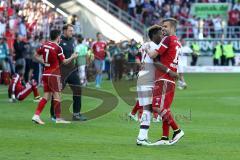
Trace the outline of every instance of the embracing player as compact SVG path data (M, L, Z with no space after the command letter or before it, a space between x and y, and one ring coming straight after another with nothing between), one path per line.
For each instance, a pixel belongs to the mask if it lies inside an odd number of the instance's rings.
M178 59L178 55L181 49L181 45L176 35L177 20L171 18L168 19L163 20L163 34L166 36L162 40L157 50L148 52L150 57L153 58L160 56L160 60L159 62L163 65L162 69L157 69L155 76L155 83L153 91L153 100L152 104L153 106L153 110L157 111L162 118L162 136L160 140L150 145L171 145L177 143L184 135L184 133L179 127L174 119L170 109L174 97L175 89L175 80L179 77L177 73ZM174 132L171 140L169 142L169 130L170 126Z
M44 94L43 98L40 101L33 117L32 116L32 121L38 124L44 124L44 122L40 119L40 115L46 104L49 99L53 96L53 101L56 117L56 123L71 123L68 121L66 121L60 118L61 111L60 100L61 102L60 95L60 94L62 87L60 71L60 63L67 64L71 62L72 60L77 58L78 56L76 53L72 54L70 58L66 59L65 58L62 48L57 44L60 42L60 38L61 32L58 30L52 30L50 33L50 37L51 41L48 41L43 44L37 51L37 52L34 56L37 61L44 64L44 70L42 78L43 82Z
M142 52L141 59L142 69L139 71L138 76L137 84L138 100L139 106L143 107L143 111L140 122L140 127L139 134L137 138L137 145L145 145L149 144L148 139L148 131L150 126L151 118L152 98L152 93L154 85L155 75L155 68L153 59L151 59L146 51L147 50L153 51L158 48L158 44L160 43L162 34L161 29L161 27L157 25L153 25L155 26L150 27L148 31L148 35L151 41L149 42L144 43L140 49L141 54Z

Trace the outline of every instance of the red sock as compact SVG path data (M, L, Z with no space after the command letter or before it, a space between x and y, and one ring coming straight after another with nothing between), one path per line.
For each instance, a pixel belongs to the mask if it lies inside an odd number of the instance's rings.
M179 128L175 121L173 117L171 115L171 119L172 119L169 123L169 124L174 131L178 129L179 129Z
M32 90L33 90L34 97L38 97L39 95L39 94L38 90L36 86L32 86Z
M162 120L162 126L163 134L161 134L165 137L169 137L169 126L168 122L164 120L163 122Z
M135 115L140 108L139 103L139 101L137 101L134 107L131 112L132 115Z
M169 111L165 114L166 118L166 119L168 123L171 127L174 131L175 130L179 129L179 128L174 119L170 111Z
M44 98L42 98L39 103L37 108L35 112L36 115L40 115L45 106L47 102L48 101Z
M61 110L61 106L59 101L57 100L53 100L54 110L56 117L56 118L60 118Z

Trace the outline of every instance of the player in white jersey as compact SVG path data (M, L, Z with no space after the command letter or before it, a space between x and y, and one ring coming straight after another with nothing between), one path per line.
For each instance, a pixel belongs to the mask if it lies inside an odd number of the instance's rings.
M142 54L141 59L142 69L138 72L137 88L139 105L143 107L143 111L142 116L140 122L140 129L139 134L137 138L137 145L145 145L149 143L148 140L148 130L150 125L151 119L151 114L150 110L152 102L152 92L154 85L155 75L155 71L154 60L149 57L148 53L146 53L146 49L152 51L159 48L158 44L160 43L162 34L161 29L161 27L157 25L153 25L155 26L150 27L148 31L148 35L151 41L149 42L144 43L140 49L140 51Z
M182 45L181 50L181 51L178 58L178 75L179 73L178 87L181 91L182 90L187 88L187 85L184 78L184 69L187 65L187 55L192 53L193 52L191 48L189 46L185 45L185 42L182 38L181 43Z
M141 61L141 67L142 67L138 74L137 87L138 96L139 104L140 106L144 106L148 105L152 103L152 89L154 85L155 71L155 67L153 63L154 63L153 61L146 52L145 49L146 47L150 47L150 50L154 50L158 48L158 45L156 44L152 41L144 43L140 49L141 54L142 52Z

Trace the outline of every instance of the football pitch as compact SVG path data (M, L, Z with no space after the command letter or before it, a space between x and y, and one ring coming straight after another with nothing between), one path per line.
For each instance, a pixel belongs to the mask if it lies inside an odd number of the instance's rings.
M32 102L32 95L25 102L9 103L7 97L7 87L0 85L0 160L68 160L72 159L77 160L106 160L110 159L117 160L196 160L221 160L235 160L240 159L240 81L240 74L186 74L185 77L188 86L187 90L177 90L172 108L175 118L178 122L185 133L184 138L177 144L173 146L143 147L136 146L136 138L139 126L138 122L131 121L126 117L132 107L123 101L117 94L112 84L108 81L104 81L102 89L107 92L109 92L118 99L118 105L112 111L86 122L75 122L69 125L60 124L56 124L50 121L49 114L49 102L41 116L46 123L44 126L36 125L30 122L37 104ZM97 107L103 101L86 95L83 99L83 111L88 111ZM150 129L149 136L151 143L160 138L161 134L161 123L152 123ZM71 95L63 95L63 99L71 99ZM105 100L109 101L106 96Z

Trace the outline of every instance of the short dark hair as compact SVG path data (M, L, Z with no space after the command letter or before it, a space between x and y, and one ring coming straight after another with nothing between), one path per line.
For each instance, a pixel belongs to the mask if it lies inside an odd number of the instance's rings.
M71 24L67 24L63 26L63 31L67 30L69 27L73 27L73 25Z
M167 18L163 20L162 23L166 22L170 22L171 26L173 26L175 29L176 30L178 22L175 18Z
M103 33L100 32L97 32L96 35L97 36Z
M56 40L57 38L57 37L61 35L61 31L59 30L51 30L50 35L50 39L52 40Z
M78 43L82 43L82 42L84 39L82 35L77 35L77 38L76 36Z
M151 26L148 30L148 36L150 39L151 41L152 39L154 34L158 33L157 32L162 30L162 27L158 25L155 25Z

